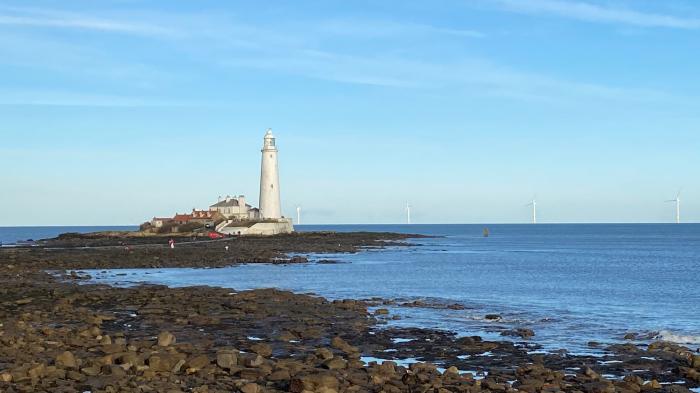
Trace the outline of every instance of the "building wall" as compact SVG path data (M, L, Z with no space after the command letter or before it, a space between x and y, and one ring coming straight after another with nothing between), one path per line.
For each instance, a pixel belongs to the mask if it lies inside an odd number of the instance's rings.
M294 230L291 220L287 219L281 219L274 222L260 222L248 227L249 226L238 226L232 225L219 229L219 232L226 234L245 236L253 235L262 236L268 236L293 232Z

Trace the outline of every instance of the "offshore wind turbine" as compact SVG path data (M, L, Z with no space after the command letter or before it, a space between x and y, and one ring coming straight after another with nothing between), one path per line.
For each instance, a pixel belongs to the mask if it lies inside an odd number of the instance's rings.
M676 206L676 223L679 224L680 224L680 195L681 191L679 190L675 199L669 200L664 201L667 202L675 202Z
M536 209L537 203L535 198L533 198L533 200L528 204L525 206L532 206L532 224L536 224L537 222L537 213Z
M406 222L407 224L411 224L411 207L409 203L407 201L406 206L406 208L405 208L407 216L406 217L407 221Z
M296 224L299 225L301 225L301 206L297 206L296 208L297 220Z

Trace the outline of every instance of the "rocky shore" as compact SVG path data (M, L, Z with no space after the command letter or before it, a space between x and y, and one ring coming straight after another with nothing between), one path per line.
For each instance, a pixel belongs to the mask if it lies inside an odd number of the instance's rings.
M459 337L451 332L412 328L385 328L383 322L393 318L384 307L460 307L413 302L397 304L384 299L329 301L319 297L269 289L238 292L223 288L203 287L173 288L149 285L125 288L80 283L80 273L69 279L58 278L45 270L133 267L213 267L248 261L282 261L313 252L354 252L364 247L379 247L405 240L407 235L371 234L309 234L264 238L185 243L186 239L178 239L175 249L150 241L127 246L114 239L58 239L34 248L0 249L0 392L278 392L545 392L639 392L643 391L686 392L700 385L700 355L681 346L660 342L646 346L618 345L609 348L605 357L537 353L527 339L537 332L511 332L523 341L485 341L478 337Z

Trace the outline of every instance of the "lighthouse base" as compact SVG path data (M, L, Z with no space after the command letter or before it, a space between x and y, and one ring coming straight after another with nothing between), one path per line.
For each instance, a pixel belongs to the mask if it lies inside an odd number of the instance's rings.
M267 236L290 233L294 232L294 228L291 219L282 218L282 219L253 222L237 222L231 221L217 225L217 231L223 234L245 236Z

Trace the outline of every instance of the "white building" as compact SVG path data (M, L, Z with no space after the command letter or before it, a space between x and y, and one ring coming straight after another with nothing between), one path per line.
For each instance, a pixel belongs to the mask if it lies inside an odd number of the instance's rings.
M281 211L278 165L277 155L278 151L276 145L275 138L272 133L271 129L267 129L262 150L260 186L260 211L262 219L277 219L282 218Z
M237 197L233 198L229 196L210 206L210 211L216 211L222 214L226 218L230 220L240 221L255 220L260 219L259 209L253 207L245 202L245 198L242 194Z

